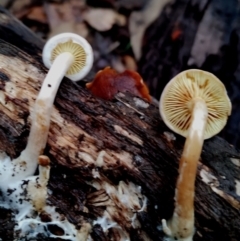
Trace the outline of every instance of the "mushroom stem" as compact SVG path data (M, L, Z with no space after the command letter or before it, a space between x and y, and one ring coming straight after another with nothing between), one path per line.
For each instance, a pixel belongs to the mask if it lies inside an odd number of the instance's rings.
M27 187L27 191L28 197L32 204L34 208L37 212L41 212L46 207L47 193L47 187L50 175L50 159L46 156L42 155L38 157L39 171L39 175L34 178L30 178L30 180L28 183Z
M19 171L19 176L20 174L22 179L30 175L33 175L37 167L38 161L38 157L42 154L47 142L48 132L49 130L51 113L54 100L61 81L66 74L66 73L73 62L74 58L71 53L66 52L59 55L54 61L46 77L45 78L38 96L35 102L33 110L31 114L31 127L29 136L26 148L23 150L18 158L13 161L19 165L24 166L25 172Z
M174 238L174 240L191 241L194 234L194 198L195 182L197 170L197 167L201 152L204 140L204 133L207 120L208 112L207 107L205 101L197 98L193 100L194 106L192 112L192 118L187 137L185 143L184 148L180 162L179 172L179 176L177 181L177 185L175 193L175 207L172 219L168 222L168 226L165 220L162 220L163 228L164 232L168 235Z

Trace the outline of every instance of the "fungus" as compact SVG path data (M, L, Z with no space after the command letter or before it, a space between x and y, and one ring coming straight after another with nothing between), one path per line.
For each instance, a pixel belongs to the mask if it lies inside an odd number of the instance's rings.
M1 193L0 206L13 210L13 218L15 222L14 230L15 230L16 240L22 240L22 238L29 240L36 239L37 232L44 236L42 237L58 238L58 236L53 234L49 229L50 225L54 225L63 230L64 234L61 238L69 240L76 240L76 235L80 239L81 235L88 236L86 229L77 230L67 219L61 219L54 206L49 206L46 201L47 195L47 186L49 178L50 168L50 161L48 157L41 155L45 147L49 130L52 106L59 86L62 79L65 75L74 81L79 80L85 76L92 66L93 60L92 50L89 44L84 39L77 35L71 34L61 34L54 37L47 42L43 51L43 62L50 69L43 82L41 89L33 107L31 114L31 125L30 132L26 148L21 153L19 157L13 160L4 153L0 153L0 183ZM43 222L40 215L44 212L49 218L49 222ZM34 175L36 168L39 163L39 176Z
M186 138L184 147L179 166L179 174L175 194L175 207L173 217L167 222L162 219L163 228L164 232L174 240L178 240L191 241L194 234L194 191L198 160L199 160L204 140L209 138L220 132L225 125L231 112L231 103L228 97L224 86L219 79L212 74L201 70L192 69L183 72L174 77L166 86L162 94L160 101L160 113L163 120L170 129Z
M61 81L65 75L73 81L80 80L88 73L92 66L93 60L92 48L85 39L75 34L69 33L64 33L55 36L48 41L44 47L42 57L43 55L43 61L46 67L50 68L50 69L44 80L38 96L35 102L31 116L31 127L26 148L21 153L19 157L12 161L12 170L8 170L13 174L14 172L14 177L10 174L2 175L1 180L11 178L11 181L16 180L20 180L30 175L33 175L36 169L39 155L41 155L46 145L50 122L51 111L55 97Z
M128 236L129 235L123 227L123 226L132 227L136 229L141 227L137 214L145 211L147 207L147 198L142 193L141 185L140 187L131 182L127 183L121 180L117 186L110 184L107 179L100 181L95 180L91 183L93 187L98 190L88 196L88 206L89 204L93 207L97 207L104 206L105 208L104 212L93 221L93 225L100 225L105 233L111 228L111 231L118 233L119 239L117 240L130 240Z
M151 101L151 97L150 97L148 88L145 83L144 83L142 78L137 72L129 70L125 70L123 73L119 73L113 69L109 68L111 67L107 67L97 73L93 81L89 83L86 84L86 86L92 93L94 95L98 97L106 100L110 100L114 98L115 95L119 92L129 92L136 96L141 97L145 99L150 102Z
M38 157L39 171L39 177L37 181L35 180L31 182L28 183L28 189L27 187L28 194L33 206L34 207L36 211L41 212L44 208L46 206L47 190L47 185L49 180L50 174L50 161L49 157L42 155Z

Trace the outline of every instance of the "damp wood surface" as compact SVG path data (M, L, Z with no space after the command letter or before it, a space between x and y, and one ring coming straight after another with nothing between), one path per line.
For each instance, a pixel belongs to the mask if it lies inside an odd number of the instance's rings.
M84 88L84 84L72 82L65 77L60 87L54 104L47 146L44 153L51 158L51 173L48 187L50 191L48 202L57 207L59 212L66 216L69 221L81 230L87 223L91 225L91 236L93 240L119 240L119 234L110 229L105 233L99 225L93 225L93 220L101 216L108 207L113 208L112 219L116 221L129 236L131 240L164 240L164 236L161 226L161 220L170 218L173 211L175 185L178 173L178 164L185 139L172 133L160 119L158 107L155 103L149 104L133 96L120 94L112 101L105 101L94 97ZM0 149L12 157L17 157L25 147L29 132L30 122L29 116L43 80L47 72L41 61L41 51L44 43L28 30L0 6ZM240 236L240 192L239 188L240 176L240 154L236 149L223 139L218 136L205 141L198 169L198 174L196 182L195 213L196 233L193 241L208 241L212 240L237 241ZM117 189L130 186L130 184L141 187L141 192L147 199L147 205L142 212L136 212L138 223L134 228L131 220L124 216L124 212L102 187L107 186ZM13 240L13 224L11 220L11 211L4 209L0 209L0 239L5 240ZM55 230L59 235L61 241L61 231Z

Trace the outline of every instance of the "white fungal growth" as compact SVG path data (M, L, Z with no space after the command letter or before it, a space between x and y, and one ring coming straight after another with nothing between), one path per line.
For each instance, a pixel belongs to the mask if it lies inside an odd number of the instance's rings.
M96 219L93 223L93 225L99 224L102 228L105 233L108 229L109 229L113 227L119 227L117 223L113 221L111 217L108 213L109 212L105 211L102 217L98 217L97 220Z
M130 239L128 230L131 228L137 229L141 228L141 224L138 219L137 213L146 211L147 207L147 199L141 192L141 186L138 186L131 182L127 182L121 181L116 185L112 184L105 176L101 176L100 170L105 168L109 163L110 154L103 150L99 152L99 153L95 163L95 168L92 169L92 175L94 179L90 182L86 182L97 190L87 196L87 201L88 205L96 207L101 207L105 208L105 209L102 215L97 217L93 222L93 226L99 224L104 232L108 233L111 228L112 238L116 236L118 241L129 241Z
M100 175L98 170L96 169L92 169L92 176L95 178L100 178Z
M141 192L141 187L136 185L131 182L127 183L120 181L117 186L112 185L106 181L98 180L89 183L98 190L104 192L105 196L103 199L103 193L95 200L98 206L102 205L103 207L107 204L106 209L101 217L99 217L95 220L93 224L99 224L102 228L104 232L108 232L109 229L111 229L118 233L121 238L117 239L124 241L130 240L127 230L125 230L125 227L141 228L141 225L137 218L137 212L142 212L146 210L147 204L147 199Z
M39 159L39 176L31 176L22 180L13 182L9 179L9 183L3 182L0 183L2 194L0 201L0 206L7 209L11 209L13 212L13 219L15 223L14 232L14 240L31 240L35 238L40 234L44 237L53 238L60 238L63 240L79 241L77 240L90 240L89 237L90 227L85 223L80 230L77 230L73 224L69 223L67 219L58 213L54 207L46 204L47 195L47 187L50 171L50 162L47 156L41 156ZM62 234L59 235L52 233L50 226L54 226L62 230ZM10 163L10 157L5 156L0 163L5 163L6 172L8 169L6 165ZM41 215L48 216L48 221L42 220ZM4 157L3 153L1 153L1 157Z

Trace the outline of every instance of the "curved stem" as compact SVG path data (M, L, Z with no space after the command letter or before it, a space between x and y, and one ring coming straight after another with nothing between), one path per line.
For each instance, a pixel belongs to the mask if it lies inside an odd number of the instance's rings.
M201 152L204 140L204 132L208 114L206 105L204 101L200 99L196 99L194 102L194 107L192 111L192 118L190 127L188 135L185 142L184 148L180 162L179 173L175 194L175 207L172 219L168 223L168 227L165 220L163 220L163 228L165 232L170 236L178 239L176 240L192 240L194 233L194 200L195 182L198 162L200 157Z
M15 168L18 164L19 168L18 176L25 177L34 174L37 166L38 160L39 155L41 155L46 145L50 123L51 112L54 100L61 81L65 75L71 65L73 61L73 55L69 53L62 53L55 59L46 77L45 78L38 96L35 102L33 110L31 114L31 127L26 148L21 152L20 156L13 161L16 163Z

